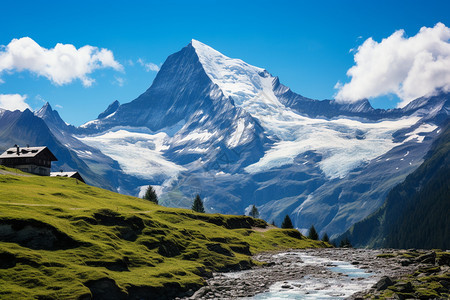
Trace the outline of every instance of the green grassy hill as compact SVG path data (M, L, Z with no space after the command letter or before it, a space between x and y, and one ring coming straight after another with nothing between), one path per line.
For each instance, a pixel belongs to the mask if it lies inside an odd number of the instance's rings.
M204 284L204 278L210 275L212 271L221 271L245 269L254 264L249 255L262 251L290 248L320 247L328 246L321 242L308 240L295 230L265 229L268 225L264 221L243 216L232 216L195 213L190 210L166 208L141 199L122 195L80 183L74 179L31 176L12 169L0 167L0 299L156 299L173 298L190 290L194 290Z

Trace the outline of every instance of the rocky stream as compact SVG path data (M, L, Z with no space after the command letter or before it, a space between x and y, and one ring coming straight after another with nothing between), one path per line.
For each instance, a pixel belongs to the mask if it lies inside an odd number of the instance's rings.
M317 249L295 250L277 253L264 253L256 255L254 259L263 263L261 266L239 272L221 273L214 273L212 277L207 280L207 284L187 299L234 299L238 298L257 299L361 299L365 298L416 299L447 299L450 281L449 274L449 259L450 253L444 252L438 258L435 251L401 250L376 250L344 248L332 249ZM434 278L430 289L426 283L430 277Z

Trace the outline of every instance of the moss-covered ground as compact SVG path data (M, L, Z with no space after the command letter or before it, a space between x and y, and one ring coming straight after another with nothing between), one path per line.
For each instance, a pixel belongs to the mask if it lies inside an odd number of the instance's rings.
M19 171L0 167L4 171L12 172L18 175L0 175L0 299L46 299L135 298L172 298L190 290L194 290L204 284L204 278L212 272L244 269L254 264L250 255L258 252L291 248L323 247L328 245L321 242L308 240L295 230L270 229L265 231L251 229L256 227L263 228L268 227L264 221L248 217L198 213L185 209L166 208L138 198L122 195L87 185L70 178L27 176L21 176Z
M369 294L364 298L371 299L450 299L450 273L449 269L450 259L450 253L435 248L433 252L423 256L424 252L415 250L407 251L404 250L392 253L385 253L377 256L388 260L398 258L419 261L424 258L420 267L413 273L394 280L392 285L388 286L386 290L380 291L375 294Z

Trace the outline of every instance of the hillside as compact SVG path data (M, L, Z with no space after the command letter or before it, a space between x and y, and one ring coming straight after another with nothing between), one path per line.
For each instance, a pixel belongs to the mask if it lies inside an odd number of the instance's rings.
M261 251L288 248L321 247L323 243L308 240L294 230L268 229L264 221L243 216L231 216L195 213L190 210L167 208L136 198L115 193L83 184L74 179L31 176L12 169L0 168L0 299L91 299L157 299L171 298L191 292L202 285L211 271L237 270L247 268L253 264L250 255Z
M449 124L432 146L424 161L417 170L408 176L405 181L390 191L383 206L375 213L361 222L355 224L346 234L355 246L385 247L400 248L416 248L429 249L433 248L450 249L450 243L448 237L450 233L450 222L448 213L450 208L450 127Z

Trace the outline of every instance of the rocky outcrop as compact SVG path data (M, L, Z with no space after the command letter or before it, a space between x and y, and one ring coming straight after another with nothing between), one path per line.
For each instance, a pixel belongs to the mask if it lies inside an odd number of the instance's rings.
M16 243L24 247L36 250L56 250L74 248L82 245L82 243L75 240L51 225L40 221L34 220L2 219L0 222L0 242L9 242Z

